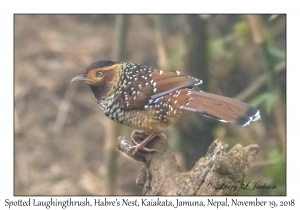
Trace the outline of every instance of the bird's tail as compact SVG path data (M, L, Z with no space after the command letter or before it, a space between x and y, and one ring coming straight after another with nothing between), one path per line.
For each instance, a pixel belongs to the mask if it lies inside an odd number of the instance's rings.
M233 122L239 125L244 126L248 125L251 121L255 121L260 119L260 115L259 110L245 103L235 99L213 94L205 92L188 89L183 89L178 92L177 98L178 103L176 104L177 108L198 112L206 116L211 117L224 122Z

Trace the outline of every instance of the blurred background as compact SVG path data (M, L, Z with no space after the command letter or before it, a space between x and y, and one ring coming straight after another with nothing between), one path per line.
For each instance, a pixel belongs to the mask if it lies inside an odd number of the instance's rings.
M89 86L82 82L70 83L73 77L84 72L86 67L92 62L105 59L138 63L169 71L178 71L202 79L204 83L199 87L205 91L236 98L251 104L260 109L262 119L246 127L241 127L230 124L221 123L194 113L186 112L175 125L169 128L165 133L180 166L187 170L191 169L197 160L205 154L209 145L217 138L229 144L230 148L238 143L243 145L258 144L260 149L245 178L245 182L265 184L276 187L275 189L253 190L240 190L238 195L286 195L286 51L286 15L14 15L15 74L14 79L14 103L15 107L14 120L14 195L142 195L142 187L134 184L143 164L127 157L116 149L116 139L120 134L129 138L132 130L107 119L98 106Z

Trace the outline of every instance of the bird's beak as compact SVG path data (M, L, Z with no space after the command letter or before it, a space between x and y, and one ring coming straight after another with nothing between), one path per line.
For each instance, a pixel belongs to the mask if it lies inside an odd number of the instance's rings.
M78 75L74 77L71 81L71 82L81 80L86 80L86 79L84 75Z

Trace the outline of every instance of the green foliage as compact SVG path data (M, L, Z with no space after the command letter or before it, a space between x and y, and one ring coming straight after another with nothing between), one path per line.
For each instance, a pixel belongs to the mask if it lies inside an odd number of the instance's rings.
M251 33L250 29L249 22L245 20L243 20L234 24L234 35L236 39L237 45L243 46Z
M228 35L222 38L219 38L210 40L209 45L209 47L211 54L216 54L223 57L231 64L233 64L235 61L235 55L232 51L227 49L226 46L226 45L234 39L234 36L230 35Z
M178 68L178 62L182 60L187 54L187 50L185 46L181 44L174 46L172 50L169 54L169 57L167 61L167 68L173 70L177 68Z
M244 180L246 183L249 182L249 187L251 190L240 189L237 195L248 195L246 196L253 195L286 195L286 160L284 154L279 149L275 148L268 153L265 161L261 162L261 164L255 167L250 168L250 172ZM265 185L273 187L268 189L267 188L263 189L253 189L254 183L256 182L260 184L258 185L262 185L267 184ZM256 175L257 171L261 171L261 179L257 178Z
M236 23L235 22L234 29L234 34L238 37L244 37L248 36L249 32L250 34L249 22L245 20L241 21L240 21Z
M285 156L283 152L276 148L275 148L269 152L268 156L268 160L271 160L273 164L268 165L268 166L263 168L264 170L265 177L269 179L270 184L275 185L277 189L272 190L268 195L284 195L286 192L286 160ZM274 174L278 174L275 177Z
M275 174L284 174L281 172L285 171L285 161L286 161L284 153L280 150L276 148L274 148L268 153L268 157L266 157L274 163L269 165L268 170L265 170L265 174L269 177L271 177ZM275 175L274 180L280 181L284 181L285 180L285 176L276 176Z
M267 114L271 114L274 107L276 101L278 97L275 93L271 92L266 92L268 93L262 93L260 94L251 101L251 105L253 105L255 107L261 107L265 109Z
M268 47L268 51L271 56L275 59L282 61L284 61L286 58L286 53L285 51L280 49L273 45L269 45Z

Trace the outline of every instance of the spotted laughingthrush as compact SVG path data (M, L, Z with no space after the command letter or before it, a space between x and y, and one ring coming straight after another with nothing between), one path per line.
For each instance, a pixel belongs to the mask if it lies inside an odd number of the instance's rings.
M126 62L115 62L106 60L102 60L91 64L86 70L84 74L74 77L72 81L82 80L89 84L97 100L97 102L107 117L124 125L149 132L150 134L144 141L139 144L135 143L133 154L141 149L148 151L153 151L144 147L150 140L154 139L157 135L161 135L162 130L174 123L176 119L180 116L183 110L189 110L194 112L198 112L205 116L211 117L224 122L233 122L242 126L246 126L252 121L260 119L259 110L243 102L230 98L197 90L195 87L203 82L199 79L180 74L180 72L165 72L143 65Z

